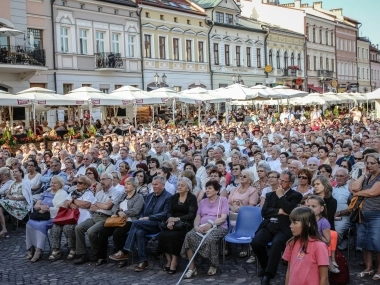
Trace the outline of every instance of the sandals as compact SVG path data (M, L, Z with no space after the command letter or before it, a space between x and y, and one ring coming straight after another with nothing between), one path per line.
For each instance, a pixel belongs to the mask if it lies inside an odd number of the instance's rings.
M192 277L197 275L197 270L195 269L193 270L189 269L186 273L183 278L185 279L189 279L192 278Z
M53 251L49 257L48 260L51 261L55 261L61 258L61 251L59 250L57 251Z
M33 250L29 250L27 255L26 258L27 259L29 260L33 258L34 254L35 251Z
M368 276L370 276L374 274L374 270L369 270L371 271L365 272L364 271L357 274L358 279L359 278L362 278ZM375 274L378 275L380 274Z
M380 274L375 274L372 279L376 281L379 280L380 280Z
M247 257L248 256L248 252L243 251L239 253L239 257L242 258Z
M212 276L216 274L217 272L217 268L212 266L211 265L207 273L208 276Z
M76 255L76 251L74 250L70 250L70 251L67 257L67 260L71 260L74 259Z
M36 252L31 260L32 263L34 263L38 261L42 258L43 254L43 253L41 250L40 252Z

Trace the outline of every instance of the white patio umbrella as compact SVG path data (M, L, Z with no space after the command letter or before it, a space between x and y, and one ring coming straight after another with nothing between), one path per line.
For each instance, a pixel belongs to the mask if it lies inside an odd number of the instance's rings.
M304 97L308 95L308 93L304 91L297 90L289 88L288 86L279 85L271 89L279 93L282 98L289 98L300 97Z
M236 83L229 86L222 88L217 89L221 96L229 96L223 98L229 98L232 100L244 100L248 99L248 96L252 95L253 91L247 86Z
M248 94L248 98L258 100L265 100L269 98L280 98L281 96L279 92L269 87L261 85L255 85L257 86L253 86L249 89L251 89L253 93L249 95Z
M5 37L16 36L24 33L23 31L11 28L3 27L1 27L0 30L0 35L1 37Z

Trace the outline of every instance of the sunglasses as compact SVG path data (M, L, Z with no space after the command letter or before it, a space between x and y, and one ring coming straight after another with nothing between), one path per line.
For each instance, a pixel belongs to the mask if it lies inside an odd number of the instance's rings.
M354 157L354 160L362 160L362 158L360 158Z
M77 184L80 185L84 185L86 183L84 182L78 181Z
M298 176L298 179L308 179L308 177L306 176Z
M244 179L248 177L245 175L241 176L240 177L240 178L244 178Z
M85 174L87 175L93 175L95 173L89 172L87 173Z

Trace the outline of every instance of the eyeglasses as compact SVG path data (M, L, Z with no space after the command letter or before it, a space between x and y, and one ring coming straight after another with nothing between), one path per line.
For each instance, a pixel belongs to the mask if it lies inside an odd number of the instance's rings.
M248 177L246 175L243 175L239 177L242 178L246 179Z
M269 176L268 175L268 179L277 179L279 177Z
M354 160L362 160L362 158L354 157Z
M315 164L308 164L310 165L306 165L309 166L318 166Z
M87 173L85 174L87 175L93 175L95 173L89 172Z
M78 181L77 184L80 185L84 185L86 183L84 182Z
M306 176L298 176L298 179L308 179L308 177Z
M113 179L120 179L116 176L113 176Z
M332 155L328 155L328 157L334 157L334 158L338 156Z
M26 166L30 167L28 166L33 167L34 167L34 164L29 164Z

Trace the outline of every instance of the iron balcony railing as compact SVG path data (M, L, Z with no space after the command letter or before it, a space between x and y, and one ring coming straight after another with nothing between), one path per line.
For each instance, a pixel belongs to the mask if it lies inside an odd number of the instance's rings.
M121 68L123 65L123 61L120 53L106 52L102 52L100 53L96 53L95 56L96 63L96 68Z
M26 47L16 46L4 45L0 45L0 64L26 65L45 66L46 60L45 54L45 50L41 49Z
M333 78L334 76L334 72L329 70L318 70L318 77L324 77Z

